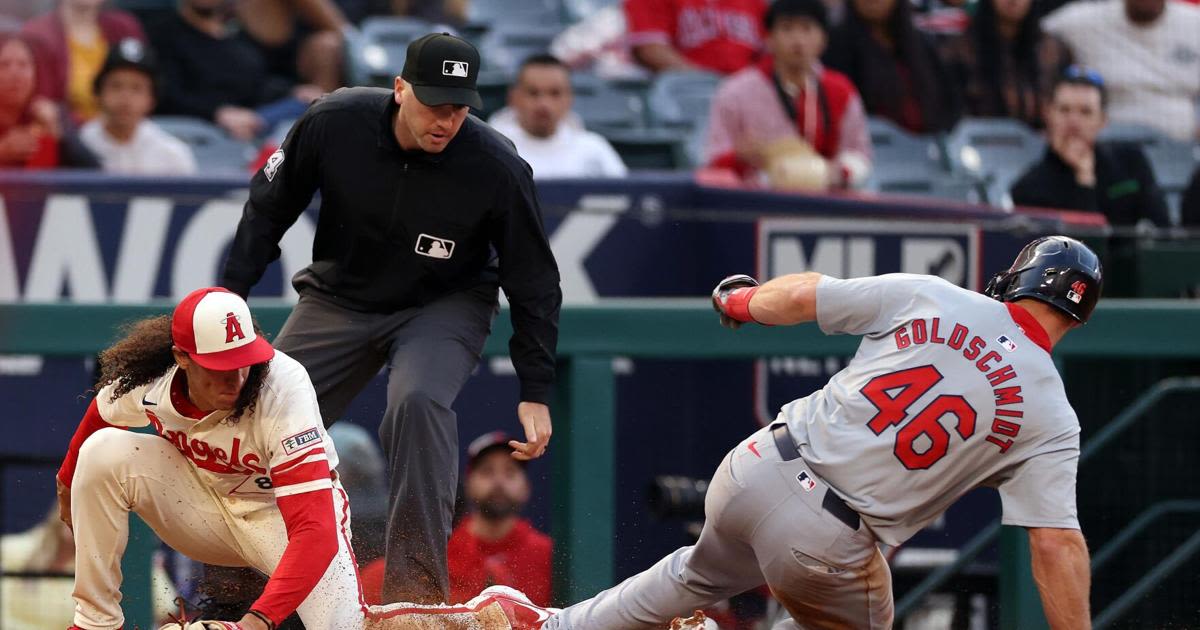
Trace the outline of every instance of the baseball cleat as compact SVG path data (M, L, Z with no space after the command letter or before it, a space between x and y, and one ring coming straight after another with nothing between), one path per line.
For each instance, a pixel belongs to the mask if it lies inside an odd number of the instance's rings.
M485 589L480 593L479 598L488 598L500 605L506 615L513 630L538 630L555 614L562 609L541 607L534 604L520 591L506 586L496 585Z

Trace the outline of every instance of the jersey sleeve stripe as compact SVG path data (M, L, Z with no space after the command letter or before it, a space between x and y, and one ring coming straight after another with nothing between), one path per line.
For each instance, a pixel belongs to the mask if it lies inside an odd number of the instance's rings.
M323 448L319 448L314 450L306 452L298 456L293 459L275 466L270 467L272 474L276 474L284 472L291 468L307 462L323 460L327 459Z
M276 474L272 475L272 480L275 486L285 486L293 484L330 478L330 471L327 460L323 459L295 467L281 474Z
M310 492L328 489L333 489L332 481L328 478L311 481L283 486L276 486L274 490L274 496L279 497L290 496Z

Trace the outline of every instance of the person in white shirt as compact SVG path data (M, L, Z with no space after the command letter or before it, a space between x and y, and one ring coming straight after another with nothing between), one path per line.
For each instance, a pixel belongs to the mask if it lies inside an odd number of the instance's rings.
M1109 96L1108 114L1111 122L1142 125L1157 129L1176 140L1189 141L1198 138L1197 105L1200 100L1200 8L1177 0L1101 0L1094 2L1071 2L1044 18L1042 23L1043 31L1066 41L1076 62L1095 69L1104 77Z
M80 139L100 160L103 170L110 173L133 175L189 175L196 173L197 167L191 150L185 143L171 135L147 118L156 105L156 67L152 53L142 42L127 38L112 48L94 82L100 114L80 129Z
M530 57L522 63L515 81L508 92L508 106L493 115L488 122L513 142L519 155L532 167L534 179L624 177L628 170L617 153L603 137L585 129L579 118L571 110L573 96L568 66L552 55L539 54Z

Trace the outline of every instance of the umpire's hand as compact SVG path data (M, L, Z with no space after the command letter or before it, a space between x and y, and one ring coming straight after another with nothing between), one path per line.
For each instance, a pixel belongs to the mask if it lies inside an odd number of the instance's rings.
M519 460L526 461L540 457L545 453L552 433L552 422L548 406L542 403L528 402L521 402L518 406L517 413L526 435L527 442L512 440L507 444L514 449L513 457Z

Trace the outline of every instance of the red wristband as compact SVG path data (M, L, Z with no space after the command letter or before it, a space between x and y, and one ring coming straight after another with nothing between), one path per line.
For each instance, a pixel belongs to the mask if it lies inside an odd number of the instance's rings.
M737 321L747 323L756 321L750 313L749 305L752 298L759 288L758 286L738 288L730 293L724 302L723 307L724 313L728 316Z

